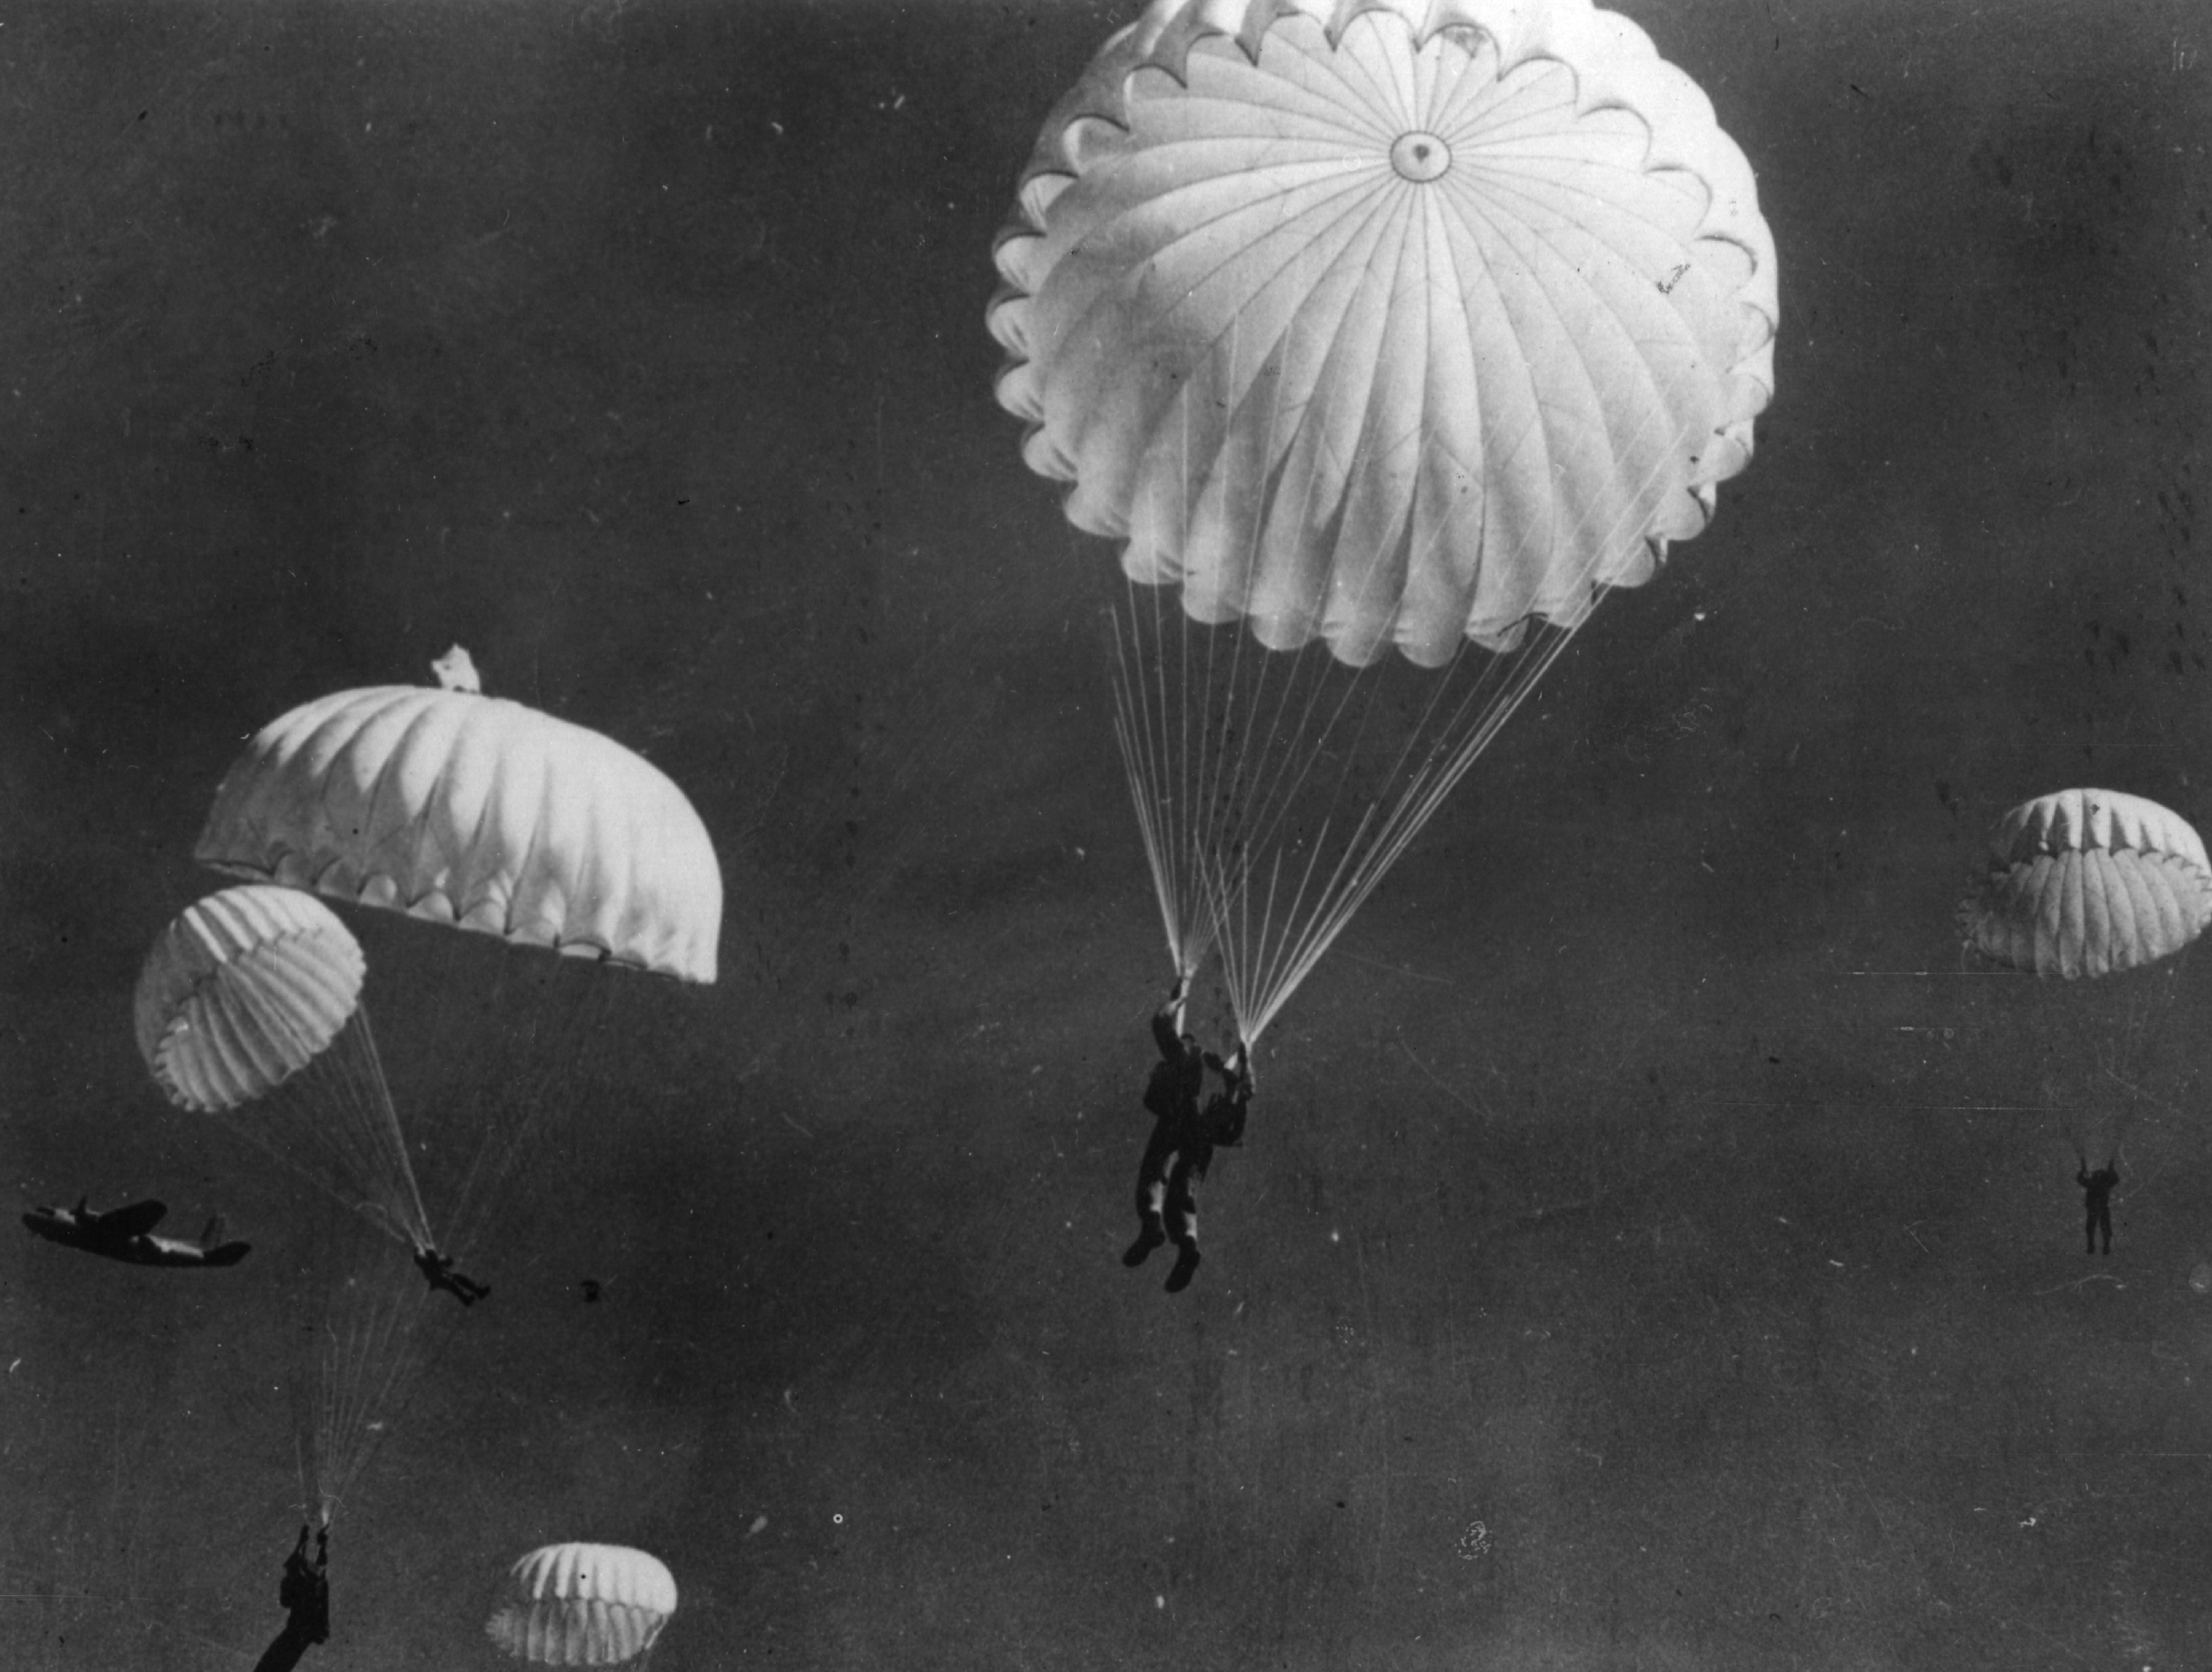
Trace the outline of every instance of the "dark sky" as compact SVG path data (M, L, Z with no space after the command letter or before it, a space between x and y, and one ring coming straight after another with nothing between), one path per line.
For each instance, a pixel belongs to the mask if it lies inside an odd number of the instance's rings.
M13 1237L0 1268L0 1658L11 1667L244 1669L278 1624L275 1573L296 1517L287 1269L316 1218L254 1151L167 1109L131 1043L129 995L145 946L211 879L189 856L216 783L243 737L291 704L343 686L416 681L458 639L498 690L617 736L684 785L716 838L730 894L717 986L618 989L610 1029L567 1050L498 948L354 912L402 1115L434 1134L505 1079L557 1105L480 1261L494 1299L433 1332L428 1366L338 1524L332 1668L490 1666L480 1626L506 1561L556 1537L643 1544L683 1587L660 1667L1991 1668L2211 1664L2212 1303L2188 1279L2212 1255L2201 966L2094 994L1961 972L1951 912L1997 814L2044 789L2100 783L2212 815L2205 568L2194 539L2212 297L2212 26L2191 4L1707 0L1624 7L1705 89L1753 164L1783 262L1777 399L1715 524L1649 587L1611 601L1268 1036L1249 1142L1215 1169L1204 1273L1180 1299L1122 1269L1149 1010L1167 973L1113 749L1085 567L1112 557L1070 534L992 397L989 244L1038 124L1121 7L644 0L642 4L14 5L0 19L0 1160L25 1203L161 1195L182 1233L219 1209L258 1252L234 1273L142 1274ZM2069 1133L2125 1139L2112 1258L2084 1264Z

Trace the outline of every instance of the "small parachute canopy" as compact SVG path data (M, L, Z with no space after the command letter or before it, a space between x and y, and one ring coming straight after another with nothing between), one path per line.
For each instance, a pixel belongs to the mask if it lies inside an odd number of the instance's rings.
M2069 789L2037 798L2008 811L1993 833L1988 872L1960 906L1960 920L1969 944L1984 958L2039 975L2102 977L2150 963L2181 950L2212 920L2212 867L2199 834L2179 814L2142 797L2100 789Z
M514 702L462 689L382 687L339 692L295 708L261 730L226 776L195 851L201 862L234 875L283 883L580 956L602 958L702 983L714 981L723 895L719 866L704 824L681 791L654 766L605 736Z
M487 1636L504 1652L529 1663L555 1666L620 1665L647 1652L678 1604L676 1584L666 1566L646 1552L622 1546L577 1542L546 1546L520 1559L509 1572L504 1599L486 1623Z
M1272 649L1324 639L1339 660L1362 666L1392 647L1424 667L1446 662L1465 639L1496 650L1516 644L1531 620L1578 624L1601 590L1648 579L1671 542L1699 533L1715 512L1717 484L1744 469L1772 387L1778 269L1751 169L1702 91L1632 23L1583 0L1158 0L1108 43L1046 122L995 255L1003 283L988 321L1007 354L997 397L1030 426L1024 457L1038 474L1070 484L1066 514L1081 530L1123 541L1122 567L1138 583L1179 585L1188 616L1206 624L1243 620Z
M284 887L252 886L228 889L190 906L156 941L142 969L135 999L136 1033L141 1055L166 1095L181 1108L203 1112L222 1112L265 1096L321 1054L343 1030L358 1007L366 965L358 942L331 912L311 896Z

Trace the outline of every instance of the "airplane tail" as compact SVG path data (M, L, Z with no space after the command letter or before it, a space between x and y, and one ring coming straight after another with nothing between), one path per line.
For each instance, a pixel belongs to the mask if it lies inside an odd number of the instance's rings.
M245 1241L224 1241L225 1220L219 1214L209 1221L199 1243L205 1265L225 1267L237 1264L246 1257L252 1245Z

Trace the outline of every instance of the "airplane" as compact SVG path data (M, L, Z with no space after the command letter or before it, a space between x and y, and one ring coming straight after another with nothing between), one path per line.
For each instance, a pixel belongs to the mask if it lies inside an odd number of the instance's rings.
M103 1213L89 1210L82 1196L76 1209L33 1208L21 1215L26 1227L40 1237L93 1254L131 1264L171 1268L231 1267L240 1263L250 1251L250 1243L222 1239L222 1217L212 1218L198 1243L152 1234L167 1211L163 1203L149 1199Z

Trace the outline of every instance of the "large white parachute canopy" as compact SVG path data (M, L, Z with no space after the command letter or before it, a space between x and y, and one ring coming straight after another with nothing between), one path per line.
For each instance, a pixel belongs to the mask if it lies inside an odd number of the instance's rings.
M1714 514L1717 485L1742 469L1772 388L1778 265L1749 167L1698 87L1628 21L1579 0L1159 0L1108 43L1047 121L995 253L1004 284L988 321L1008 354L998 398L1028 424L1024 459L1068 488L1066 513L1077 528L1116 540L1133 590L1121 653L1120 733L1173 954L1185 969L1218 937L1245 1037L1256 1033L1607 587L1637 585ZM1434 730L1381 746L1404 755L1388 787L1335 814L1340 857L1297 852L1295 801L1312 757L1358 729L1340 697L1285 698L1260 687L1291 675L1194 629L1241 622L1271 652L1321 642L1339 663L1365 668L1393 647L1425 669L1451 663L1467 642L1503 652L1542 639L1474 700L1435 702ZM1148 645L1143 622L1166 586L1179 589L1180 645Z
M576 955L606 959L697 982L714 981L722 902L721 878L711 842L689 799L656 767L606 736L512 701L460 689L385 687L338 692L295 708L263 728L225 778L195 852L201 862L234 875L275 881Z

